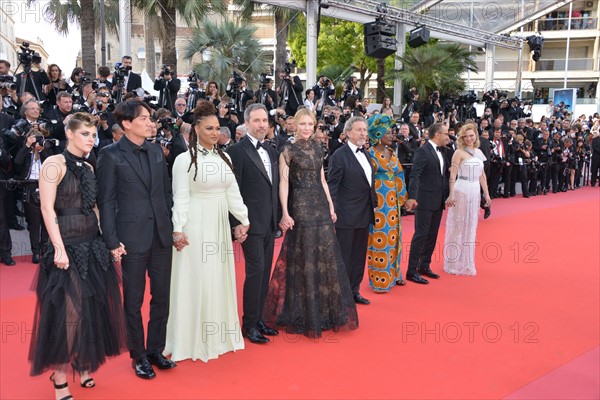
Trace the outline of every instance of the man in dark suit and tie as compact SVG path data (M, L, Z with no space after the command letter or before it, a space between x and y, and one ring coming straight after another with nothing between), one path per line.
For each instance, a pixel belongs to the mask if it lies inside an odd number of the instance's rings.
M262 312L268 289L273 257L275 236L278 220L278 196L279 176L276 150L264 140L268 131L268 113L264 104L256 103L248 106L245 111L245 125L248 131L245 137L227 150L231 158L241 195L248 210L250 225L247 238L242 244L245 261L246 274L243 293L242 335L253 343L262 344L269 342L268 336L278 335L278 331L265 325L262 320ZM238 231L243 226L233 219L231 225L234 226L235 236L240 236Z
M434 123L429 128L429 140L415 151L413 158L413 164L410 175L410 184L408 192L410 197L405 204L407 211L415 210L415 231L411 243L407 276L407 280L422 284L430 283L420 275L424 275L437 280L439 276L430 269L431 258L436 245L439 227L446 200L449 194L449 177L450 159L446 153L448 149L445 147L448 141L448 127L440 123Z
M163 356L169 310L172 251L172 225L170 215L172 204L171 186L164 154L159 145L147 143L146 138L154 136L154 124L150 117L150 108L141 100L133 99L119 103L114 112L115 121L124 129L124 135L119 141L101 149L97 165L98 187L98 202L101 226L105 242L110 250L113 261L118 262L122 259L123 288L129 350L135 372L138 377L146 379L155 378L155 373L151 365L155 365L160 369L172 369L177 365ZM146 273L149 278L152 298L150 304L150 318L145 342L141 311L146 287Z
M364 148L368 138L368 133L367 121L362 117L355 116L350 118L346 123L344 129L348 142L330 156L328 172L328 184L337 217L335 225L337 238L348 275L355 302L359 304L370 304L369 300L360 295L360 286L364 275L369 233L369 225L374 222L374 210L377 205L377 199L374 187L375 178L369 155Z

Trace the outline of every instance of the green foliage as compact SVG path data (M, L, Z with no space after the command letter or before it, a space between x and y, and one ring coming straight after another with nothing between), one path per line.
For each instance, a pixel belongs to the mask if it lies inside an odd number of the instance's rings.
M335 66L341 66L340 73L345 71L349 75L354 72L359 72L361 76L361 87L369 78L371 73L375 72L377 67L377 59L366 56L364 50L364 33L362 24L337 19L329 17L322 17L321 21L317 51L317 70L321 71L324 67ZM306 18L302 15L298 20L297 28L292 31L288 40L292 55L296 60L300 68L306 68ZM391 71L394 67L394 58L389 56L386 60L386 68ZM323 74L335 80L339 79L344 80L347 76ZM353 71L347 71L347 67L352 67Z
M68 24L73 23L80 24L81 12L80 0L70 0L66 1L56 0L51 0L43 3L42 11L47 20L51 22L57 32L66 35L69 33ZM119 9L119 4L118 0L105 0L105 20L107 31L118 35L119 17L118 11ZM100 0L94 0L94 12L96 20L96 30L100 32ZM27 0L28 6L36 2L36 0Z
M191 58L197 54L204 55L211 58L195 66L194 70L201 76L208 80L213 80L219 84L221 91L224 91L231 74L234 69L248 80L248 85L252 86L256 82L253 82L265 68L264 56L259 41L252 37L257 28L244 24L239 24L230 20L225 20L221 23L216 23L212 20L203 20L194 30L193 35L186 45L184 57Z
M420 47L414 48L407 47L404 56L400 57L404 67L396 73L402 80L405 87L416 87L421 94L428 93L435 89L439 90L442 96L459 92L465 89L465 81L460 77L462 73L468 70L476 72L477 68L473 58L475 54L456 44L441 43L434 41Z

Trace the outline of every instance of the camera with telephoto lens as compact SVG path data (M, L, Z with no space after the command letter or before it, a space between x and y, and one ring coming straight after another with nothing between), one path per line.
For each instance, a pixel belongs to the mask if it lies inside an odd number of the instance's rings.
M21 51L18 55L18 60L23 66L26 70L30 68L32 64L40 64L42 60L39 53L30 48L30 42L23 42L20 46Z
M174 118L170 117L165 117L163 118L162 118L157 121L158 128L159 130L166 129L170 129L176 122L176 120Z
M324 125L325 124L330 125L334 125L335 123L336 118L334 114L327 114L322 117Z
M234 87L238 87L242 84L243 80L244 80L242 76L237 73L238 72L234 70L231 75L232 80L233 78L232 86Z
M88 106L84 104L73 104L72 108L73 112L87 112L89 113L91 111L89 107L90 106Z
M16 90L17 88L14 77L10 75L0 75L0 89Z
M148 139L159 145L168 149L170 149L172 145L172 140L167 138L164 133L165 132L159 131L155 138L153 139ZM160 120L158 121L161 121L168 118L164 118Z
M37 124L38 122L38 125L39 129L51 132L55 129L56 125L59 122L56 120L52 120L39 118Z

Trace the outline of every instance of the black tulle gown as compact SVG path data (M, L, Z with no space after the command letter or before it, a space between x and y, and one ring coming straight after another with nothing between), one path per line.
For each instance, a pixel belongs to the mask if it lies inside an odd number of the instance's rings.
M120 354L126 347L126 337L121 294L119 286L119 276L109 259L109 252L100 236L96 214L93 209L96 199L96 181L93 173L83 160L65 151L67 170L57 189L55 205L60 233L69 258L69 268L65 270L59 269L54 264L54 247L48 243L33 285L37 295L37 300L29 358L31 365L31 375L38 375L48 370L54 369L63 364L71 364L75 370L94 372L108 357Z
M357 312L346 271L337 241L326 195L321 182L321 172L323 151L321 146L313 141L299 140L293 144L285 146L282 153L289 168L289 198L288 205L289 213L295 222L293 230L287 230L283 243L271 280L263 312L263 319L267 325L275 325L291 333L303 334L309 337L320 337L324 330L356 329L358 325Z

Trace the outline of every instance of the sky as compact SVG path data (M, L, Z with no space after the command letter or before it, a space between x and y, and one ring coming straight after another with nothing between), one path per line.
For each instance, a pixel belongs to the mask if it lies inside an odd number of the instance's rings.
M0 0L4 9L9 11L15 22L15 36L23 39L27 41L38 42L42 41L45 49L49 53L48 64L55 63L61 67L66 78L70 76L72 70L75 66L78 53L81 47L80 34L80 30L78 24L70 24L69 30L69 34L66 36L56 32L52 24L45 20L43 16L43 8L47 1L37 1L31 8L27 9L25 0Z

